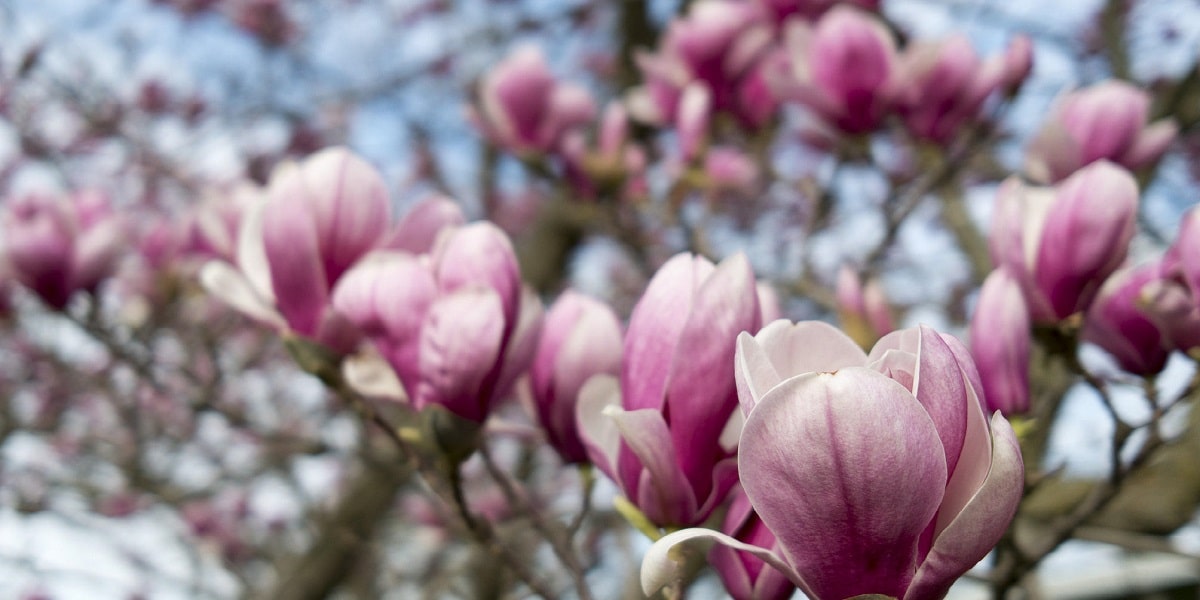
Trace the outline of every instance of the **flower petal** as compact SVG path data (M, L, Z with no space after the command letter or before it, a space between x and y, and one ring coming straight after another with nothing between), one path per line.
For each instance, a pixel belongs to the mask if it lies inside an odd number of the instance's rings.
M992 446L991 468L986 480L963 509L936 540L929 554L917 572L904 598L910 600L943 597L952 583L985 556L1000 539L1015 514L1022 495L1024 476L1024 467L1016 437L1007 421L998 413L991 418Z
M619 383L617 377L607 374L600 374L592 377L580 389L578 403L576 407L576 424L580 438L588 453L589 460L612 479L617 480L616 470L618 456L621 444L620 433L612 419L603 414L609 406L620 407L621 400Z
M902 385L867 368L851 367L832 373L811 373L788 379L768 393L749 416L739 447L739 468L744 489L765 524L774 532L785 554L818 598L842 598L868 593L880 593L898 597L904 592L917 566L917 540L942 501L946 480L945 460L936 429L921 405Z
M769 550L741 542L725 534L710 529L692 528L678 531L665 536L654 543L643 558L641 572L642 591L649 596L683 575L686 562L672 557L672 551L677 545L700 539L706 539L718 542L737 550L750 553L788 576L801 590L807 590L800 578L783 559Z
M863 366L867 361L867 355L854 342L838 329L820 321L806 321L793 324L784 319L769 324L752 337L747 333L739 335L735 363L735 376L743 412L748 414L759 398L784 379L807 372L831 372L849 366Z

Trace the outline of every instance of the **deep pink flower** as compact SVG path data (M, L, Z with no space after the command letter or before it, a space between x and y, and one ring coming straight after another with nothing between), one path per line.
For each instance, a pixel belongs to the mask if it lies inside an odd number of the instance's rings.
M776 537L779 553L710 530L690 529L669 535L655 543L644 559L641 579L648 594L670 579L677 566L667 552L674 544L695 538L711 538L759 557L783 572L812 599L825 600L875 593L910 600L943 597L953 582L988 553L1007 528L1021 499L1024 471L1015 433L999 413L986 420L979 396L980 382L967 350L960 342L926 327L896 331L880 340L868 356L843 334L824 323L776 321L754 336L740 334L735 368L743 410L748 414L738 447L741 482L757 514Z
M971 322L970 333L970 348L980 374L985 402L989 411L999 411L1008 416L1027 412L1030 404L1029 367L1031 348L1031 321L1020 286L1008 271L1002 267L990 273L982 286Z
M377 251L348 272L333 292L333 306L369 338L393 368L407 396L417 409L437 403L466 420L483 422L496 402L508 395L514 381L530 365L541 321L541 304L534 298L523 294L515 256L509 239L491 223L476 223L445 231L428 256L395 251Z
M728 546L717 544L709 552L709 561L720 576L727 592L736 600L785 600L793 596L796 588L787 576L752 554L740 552ZM744 543L779 552L779 547L775 537L754 511L747 496L740 488L735 488L732 501L721 528L723 533Z
M12 274L20 283L34 292L53 309L63 309L74 294L79 291L94 292L101 282L113 274L119 254L126 244L124 222L113 212L108 199L101 194L86 191L64 196L28 195L15 198L3 215L4 248Z
M736 480L736 458L733 446L721 438L737 403L732 371L728 367L734 355L734 340L740 331L757 331L760 321L757 290L748 260L740 254L726 259L717 266L702 258L682 253L663 264L632 313L625 339L621 378L601 375L590 379L581 393L578 415L579 430L593 463L613 479L627 498L658 526L695 525L710 515Z
M492 143L517 154L550 152L557 149L565 133L590 121L595 113L594 103L585 89L576 85L558 82L548 70L543 55L536 46L520 46L484 76L480 88L479 109L469 114L475 124Z
M1164 368L1171 349L1169 343L1158 326L1143 309L1143 289L1150 283L1160 279L1160 264L1152 263L1136 268L1129 268L1116 272L1106 280L1088 311L1084 323L1083 338L1101 347L1112 356L1124 371L1143 376L1156 374Z
M1134 171L1158 160L1177 135L1178 127L1172 120L1164 119L1149 124L1150 94L1128 83L1117 81L1105 81L1065 95L1042 128L1030 143L1026 159L1026 168L1030 176L1040 181L1053 182L1064 179L1082 167L1099 160L1110 160Z
M1028 70L1023 60L1026 43L1016 39L1006 55L995 56L985 61L980 60L968 39L961 34L937 42L917 41L907 46L900 62L899 89L897 93L897 109L909 131L918 138L941 144L949 142L970 123L977 119L986 99L1006 85L1016 85Z
M357 337L330 308L330 292L346 271L356 262L383 241L390 222L390 203L383 179L369 163L341 147L321 150L301 163L287 163L277 168L263 197L244 214L238 243L237 268L218 260L205 265L200 277L208 290L235 308L276 328L322 342L337 351L349 351Z
M998 190L989 241L993 262L1007 269L1021 286L1033 321L1037 323L1053 323L1087 309L1105 278L1116 270L1124 260L1135 229L1138 200L1137 184L1127 171L1107 161L1100 161L1082 169L1053 188L1028 187L1014 177L1004 182Z
M774 21L781 24L789 17L794 15L809 21L814 21L832 8L840 4L850 4L867 11L878 12L880 0L757 0L757 2L766 8Z
M692 5L685 17L674 20L668 25L656 53L638 53L636 58L646 83L632 90L627 101L632 115L645 122L660 125L676 123L685 89L691 84L705 89L711 97L712 111L729 113L747 128L762 127L775 112L778 102L763 78L762 61L770 54L771 28L760 8L751 3L732 0L700 0Z
M546 315L534 360L529 373L536 416L547 434L549 442L568 463L586 462L588 457L577 430L576 409L579 392L587 380L594 375L605 373L616 376L620 371L622 344L621 325L612 309L603 303L582 294L568 290L561 295Z

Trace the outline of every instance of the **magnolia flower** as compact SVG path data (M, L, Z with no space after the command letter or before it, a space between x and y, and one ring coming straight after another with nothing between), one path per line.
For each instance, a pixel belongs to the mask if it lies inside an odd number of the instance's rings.
M1101 288L1084 321L1083 338L1099 346L1111 355L1122 369L1133 374L1145 376L1160 372L1165 366L1170 350L1168 342L1160 329L1141 307L1143 297L1142 292L1146 285L1159 279L1160 265L1153 263L1139 267L1123 269L1109 277Z
M79 291L94 292L101 282L112 274L124 242L124 222L113 212L107 197L94 192L80 192L65 196L27 195L14 199L2 216L4 233L3 246L13 276L23 285L35 293L52 308L62 310L74 294Z
M955 35L939 42L917 41L907 47L899 65L897 108L910 132L916 137L936 143L948 143L969 123L977 118L985 100L1002 87L1017 86L1029 70L1030 61L1024 60L1029 53L1028 40L1016 38L1005 55L991 57L987 61L980 60L966 35Z
M734 355L734 340L740 331L757 331L760 321L757 286L747 258L740 254L726 259L716 266L700 257L680 253L661 266L632 313L624 343L624 357L619 379L605 375L594 376L581 390L577 417L579 430L592 462L619 485L626 498L657 526L694 525L706 519L724 498L737 478L735 448L721 437L738 403L733 378L728 366Z
M561 295L546 315L534 360L529 373L536 415L547 435L549 443L569 463L587 462L587 453L577 431L575 414L580 389L591 376L603 373L617 375L620 371L622 338L620 324L614 312L607 305L579 293L569 290Z
M895 42L892 35L876 17L844 5L840 5L827 12L815 25L800 21L790 22L785 33L787 64L779 85L781 94L804 104L824 123L845 133L856 134L868 132L878 127L892 106L896 92L898 72Z
M558 82L548 70L542 53L536 46L526 45L518 48L485 75L480 87L479 109L470 113L470 118L490 141L514 153L543 153L557 150L562 137L567 131L590 121L595 114L595 106L587 91L580 86Z
M709 538L757 556L780 571L811 598L822 600L876 594L911 600L943 597L953 582L987 554L1004 533L1023 493L1023 466L1015 434L1001 415L985 418L979 395L980 383L968 353L960 342L924 326L891 333L879 341L868 356L847 336L823 323L776 321L754 336L740 334L735 369L742 409L748 415L739 444L740 479L753 508L776 539L779 551L742 542L713 530L693 529L673 533L656 542L643 560L642 585L648 594L672 579L678 566L667 551L676 544L694 538Z
M386 244L394 246L411 237L429 243L442 226L462 221L456 208L416 208L389 237L390 204L383 179L371 165L342 147L322 151L297 164L285 164L276 170L265 193L253 200L242 219L235 266L220 260L207 263L201 272L201 280L208 291L238 310L275 328L315 340L339 352L351 351L358 337L333 310L330 303L331 291L351 266L372 250ZM427 204L448 203L442 199L432 199ZM426 218L428 212L436 212L441 218Z
M1065 95L1049 118L1030 143L1026 159L1026 169L1030 176L1039 181L1052 182L1062 180L1082 167L1102 159L1111 160L1133 171L1159 159L1177 135L1178 127L1172 120L1164 119L1149 124L1150 94L1128 83L1117 81L1105 81Z
M774 113L778 102L766 83L764 70L771 40L770 27L759 8L750 3L731 0L699 0L690 8L687 15L669 23L656 53L640 53L635 57L647 83L632 90L626 99L632 115L645 122L661 125L676 122L683 103L684 90L691 84L710 93L712 111L729 113L746 127L757 128L765 124Z
M970 335L971 352L979 370L986 405L990 411L999 411L1008 416L1028 412L1030 403L1029 368L1031 348L1031 325L1029 313L1019 285L1009 272L1003 267L991 272L982 286L971 322Z
M507 395L516 379L530 365L541 321L541 306L534 296L522 292L519 270L511 244L503 232L490 223L477 223L446 230L428 256L396 251L377 251L348 272L333 292L333 306L364 333L393 368L406 396L418 410L435 403L468 421L483 422L495 404Z
M1020 285L1034 323L1053 323L1087 309L1105 278L1116 270L1124 260L1135 229L1138 200L1137 184L1127 171L1107 161L1101 161L1082 169L1053 188L1028 187L1014 177L1005 181L998 190L989 244L994 263L1007 269Z

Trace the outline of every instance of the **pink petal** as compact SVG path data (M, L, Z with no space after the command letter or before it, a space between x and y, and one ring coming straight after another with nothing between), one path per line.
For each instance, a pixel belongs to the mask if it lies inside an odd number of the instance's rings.
M693 528L675 532L661 538L649 549L643 558L641 570L642 591L649 597L668 584L685 574L686 561L671 552L676 546L693 540L702 539L713 540L736 550L750 553L785 574L799 587L807 592L807 588L792 568L780 557L769 550L741 542L723 533L707 529Z
M433 403L441 404L464 419L480 422L484 420L490 407L486 395L480 386L484 379L496 366L501 348L504 320L500 299L494 291L484 288L465 288L439 299L432 305L421 333L420 360L421 381L415 396L415 403L419 409Z
M741 481L759 516L775 534L785 554L818 598L843 598L872 592L900 597L916 568L917 539L940 505L946 481L945 459L937 431L924 409L903 386L866 368L849 367L834 373L813 373L788 379L766 395L748 418L739 449Z
M1024 480L1024 467L1016 437L1007 421L997 413L991 419L992 456L990 469L982 485L953 521L938 536L929 554L921 565L903 599L916 600L943 597L952 583L984 557L1001 538L1015 514L1022 495Z
M743 412L749 414L759 399L786 378L809 372L831 372L849 366L861 366L867 363L867 355L841 331L825 323L817 321L806 321L793 324L784 319L766 325L755 337L746 332L738 336L734 373Z
M263 239L276 305L291 329L302 335L312 337L319 327L321 316L328 302L329 285L322 263L315 225L308 210L287 196L273 195L263 214Z
M622 374L623 403L627 409L662 408L670 368L694 301L696 286L716 268L705 259L682 253L673 257L664 264L650 281L643 295L632 312L626 334Z
M576 423L580 438L587 451L589 460L614 481L619 481L617 474L618 458L621 445L620 433L612 419L605 414L609 407L620 408L621 400L618 378L607 374L600 374L589 379L580 390L578 404L576 408Z
M444 229L464 224L464 216L458 205L448 198L441 196L433 196L418 203L408 211L396 226L384 246L388 248L419 254L427 253L432 250L439 234Z
M303 162L298 173L302 180L300 192L311 205L326 275L331 283L336 281L346 269L377 244L391 222L391 212L386 185L378 171L370 164L345 148L339 147L324 150L313 155ZM291 200L297 202L302 199L298 197Z
M606 415L613 419L620 433L623 443L618 466L623 490L632 502L654 523L661 526L688 524L697 511L698 505L692 486L681 471L675 448L663 440L670 439L671 432L661 413L652 409L628 411L613 407L606 411Z

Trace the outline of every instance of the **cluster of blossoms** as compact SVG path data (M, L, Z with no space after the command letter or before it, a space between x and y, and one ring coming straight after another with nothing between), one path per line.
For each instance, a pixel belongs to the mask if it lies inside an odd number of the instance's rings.
M565 463L592 462L613 480L639 516L658 528L701 526L718 508L732 504L724 533L689 529L662 539L647 557L644 576L648 592L673 571L664 547L689 537L714 536L747 555L713 553L728 588L741 598L761 597L766 584L778 598L798 587L818 599L874 592L909 598L936 597L987 553L1006 528L1021 495L1023 473L1014 435L1003 418L985 416L983 387L969 352L957 339L925 327L895 331L881 338L869 355L842 333L824 323L777 320L777 309L741 254L716 264L686 253L668 260L649 283L624 332L613 309L577 292L565 291L548 311L523 286L510 241L491 223L466 224L452 202L437 197L420 204L391 226L386 194L373 167L344 149L332 149L279 169L267 188L254 197L240 221L232 264L220 253L200 271L205 285L228 303L286 335L305 337L343 356L367 344L388 364L394 389L362 388L364 393L422 410L436 405L469 422L484 423L527 375L536 419Z
M1188 213L1171 247L1147 264L1129 264L1139 209L1137 170L1154 165L1178 134L1171 121L1151 122L1149 95L1125 83L1105 82L1065 95L1027 149L1023 173L998 186L987 241L993 269L978 293L968 344L925 325L900 329L878 278L842 267L832 300L843 330L818 321L790 322L746 255L734 252L718 262L690 252L644 260L649 280L624 324L617 310L574 289L562 290L550 306L524 281L510 234L490 221L469 222L453 199L430 196L396 218L385 180L374 166L343 147L279 165L262 187L247 183L198 204L178 221L156 223L140 232L135 259L154 269L181 268L211 294L285 338L304 368L355 397L406 415L453 415L433 435L462 436L462 448L436 447L458 469L508 402L524 400L545 441L566 464L592 464L615 484L622 513L657 539L642 563L641 584L648 595L683 578L675 546L694 539L717 541L708 558L736 599L786 599L798 590L817 600L876 594L902 600L937 599L996 546L1018 513L1026 472L1016 433L1005 418L1030 411L1030 359L1038 335L1050 332L1101 346L1128 374L1154 376L1176 350L1200 358L1200 208ZM642 82L601 109L585 87L556 79L539 49L521 45L481 78L469 118L484 138L542 175L563 179L582 197L648 198L659 158L664 176L705 191L751 190L764 162L749 149L798 107L809 118L801 137L819 150L895 131L909 146L949 148L986 120L989 102L1014 95L1032 68L1032 43L1017 36L1002 55L980 58L965 36L900 43L869 0L699 0L666 27L656 47L636 53ZM118 273L130 226L99 193L18 197L3 213L5 270L56 311ZM197 503L185 515L196 536L218 542L226 555L242 554L237 519ZM242 0L237 23L274 45L290 38L281 2ZM516 500L495 498L475 511L491 519L519 511ZM635 122L664 134L665 157L634 133ZM173 3L204 8L216 2Z
M1196 297L1195 278L1186 273L1195 260L1184 259L1196 237L1194 211L1185 218L1176 240L1162 257L1140 265L1128 265L1130 245L1137 227L1139 189L1130 171L1156 162L1176 136L1176 125L1168 120L1148 124L1148 94L1122 82L1106 82L1066 95L1030 144L1025 163L1031 178L1052 183L1049 187L1027 185L1014 175L1003 183L997 193L989 241L995 269L984 282L971 328L972 349L980 366L990 407L1011 415L1029 411L1029 366L1033 329L1067 327L1108 352L1122 370L1143 377L1162 371L1172 350L1189 353L1200 344L1200 298Z
M939 42L919 41L900 51L892 34L872 12L878 3L791 2L704 0L694 3L687 15L669 23L656 50L639 52L636 58L645 83L629 90L622 103L611 103L596 126L594 146L589 146L585 132L596 113L595 103L580 86L555 80L538 50L527 46L518 49L484 77L471 118L489 141L527 160L557 161L578 190L588 195L615 191L634 198L643 192L648 150L628 137L629 118L675 134L673 168L710 189L746 189L760 176L754 160L736 142L722 143L721 119L728 118L743 133L765 130L779 119L786 104L800 105L811 116L812 128L804 134L818 145L834 144L839 137L870 133L884 127L886 118L897 117L911 137L945 146L981 117L986 101L999 93L1014 93L1031 69L1032 47L1028 38L1016 37L1004 55L982 60L961 35Z

